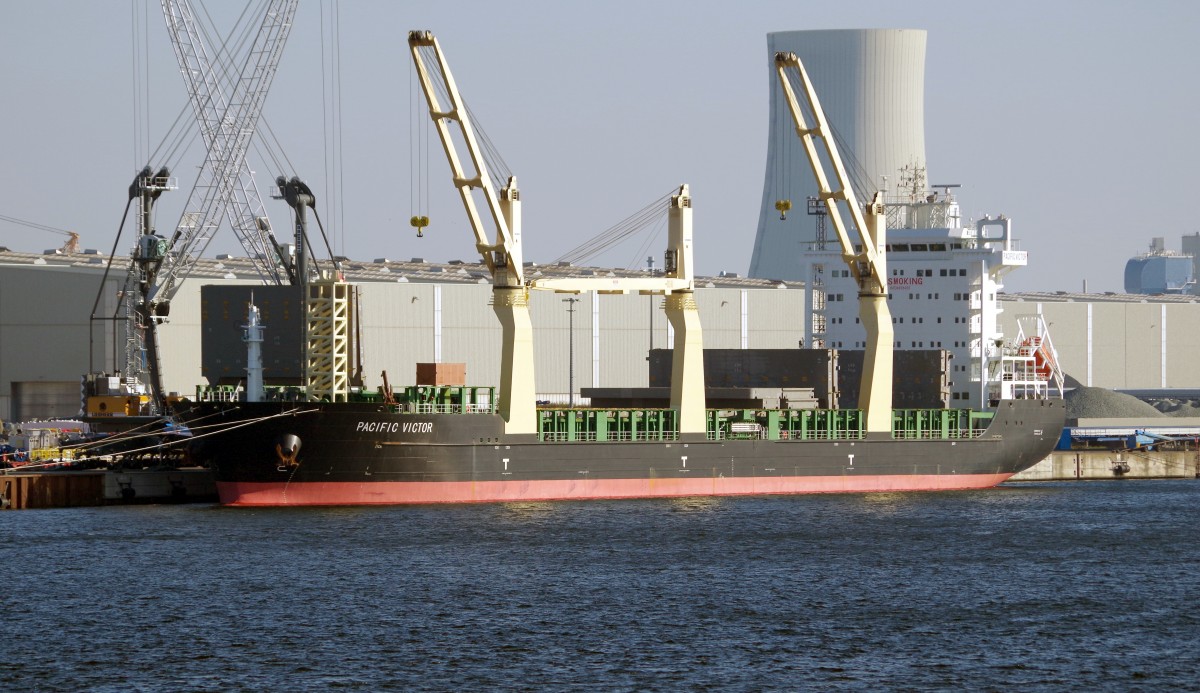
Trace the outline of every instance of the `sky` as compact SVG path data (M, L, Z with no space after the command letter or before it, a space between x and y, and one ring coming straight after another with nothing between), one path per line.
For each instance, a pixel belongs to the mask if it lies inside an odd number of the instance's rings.
M1007 277L1006 291L1122 291L1124 263L1162 235L1171 250L1200 226L1190 211L1200 184L1200 139L1195 124L1200 108L1200 3L1190 1L824 2L633 1L403 2L303 0L262 114L287 155L287 175L300 175L313 189L337 253L357 259L477 260L473 239L438 144L422 137L412 118L428 118L415 86L405 37L412 28L436 33L464 98L520 182L525 260L549 263L687 182L693 197L696 271L747 273L761 204L766 156L770 70L766 33L802 29L904 28L928 31L925 84L926 150L930 180L957 182L964 216L1006 214L1030 263ZM162 166L166 155L153 156L188 99L158 4L145 0L0 2L0 55L5 97L0 113L0 215L78 232L86 249L129 251L132 226L116 242L129 184L142 165ZM160 233L176 224L204 153L195 145L175 156L180 189L165 194L158 204ZM31 253L58 246L66 239L58 234L0 221L0 245ZM644 267L646 254L662 257L661 231L657 238L632 240L590 261L600 265ZM246 3L192 0L224 33L233 28ZM249 161L265 198L280 170L253 150ZM205 254L243 253L226 225ZM275 228L286 228L291 211L283 201L265 199ZM431 219L421 239L407 222L418 211ZM432 146L428 164L411 152Z

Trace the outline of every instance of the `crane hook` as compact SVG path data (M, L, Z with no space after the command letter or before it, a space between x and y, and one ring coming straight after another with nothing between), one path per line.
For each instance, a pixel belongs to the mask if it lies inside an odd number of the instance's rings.
M790 199L781 199L776 201L775 205L775 209L780 212L780 220L786 220L786 215L792 206Z
M410 220L410 225L417 229L417 237L423 237L423 229L429 225L429 218L426 216L413 216Z

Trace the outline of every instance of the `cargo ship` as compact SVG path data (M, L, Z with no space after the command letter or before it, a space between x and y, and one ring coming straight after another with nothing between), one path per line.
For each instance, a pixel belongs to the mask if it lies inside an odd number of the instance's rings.
M1045 368L1053 352L1038 333L996 362L998 390L989 409L893 409L893 336L885 253L886 213L880 196L861 206L851 189L814 92L795 55L777 55L778 71L840 242L844 261L858 288L861 321L867 333L858 408L709 407L692 257L691 196L684 184L667 204L668 234L662 275L641 278L525 276L520 228L521 210L515 176L498 187L488 171L472 124L435 38L427 31L413 31L408 40L423 91L493 286L492 307L503 330L499 388L433 382L408 386L395 395L387 384L372 394L351 386L354 292L333 272L310 282L302 252L297 255L297 275L305 280L304 386L271 390L263 382L261 328L250 305L244 336L248 349L245 393L199 391L195 401L177 403L177 413L192 432L189 457L212 468L221 503L247 506L499 502L582 499L971 489L991 487L1042 460L1057 443L1066 419L1062 400L1048 397ZM659 294L674 335L668 407L553 408L537 405L529 291ZM817 122L810 128L795 100L801 92ZM305 238L303 205L295 205L298 238ZM824 175L824 159L835 165L835 176ZM817 156L815 144L826 147L826 159ZM457 155L464 142L470 160ZM419 234L422 218L412 218Z
M503 419L490 408L484 388L415 388L395 404L363 402L195 402L185 412L195 431L191 460L211 466L221 503L236 506L317 505L496 502L660 497L978 489L994 486L1043 459L1056 445L1066 418L1062 399L1022 399L1003 401L989 414L967 410L897 410L895 434L877 438L863 432L861 411L849 410L709 411L710 432L697 441L678 436L674 411L666 410L541 409L537 435L505 435ZM220 431L207 438L204 430Z

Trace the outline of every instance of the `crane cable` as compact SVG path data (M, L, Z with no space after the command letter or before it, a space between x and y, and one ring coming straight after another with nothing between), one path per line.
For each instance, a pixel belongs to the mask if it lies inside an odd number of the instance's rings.
M207 8L201 3L202 15L198 15L197 19L203 18L206 22L196 21L203 40L210 46L216 46L213 58L214 62L210 67L217 75L224 88L234 85L235 56L241 54L252 39L254 26L250 19L259 15L260 11L251 12L251 5L247 5L228 35L221 37ZM194 112L190 100L184 103L169 129L151 155L146 158L144 165L156 160L165 160L168 168L175 171L186 152L191 150L200 133L194 118L187 117ZM269 162L276 171L288 171L292 175L296 174L295 168L264 114L260 113L259 124L269 134L269 138L257 138L250 143L254 150L264 162Z
M0 215L0 220L56 233L70 236L74 233L67 230L29 221L3 215Z
M577 264L584 262L614 247L638 232L650 227L656 221L660 222L659 229L668 202L678 190L674 189L668 193L652 202L623 220L605 230L576 247L568 251L554 261L555 263L566 262Z
M413 213L409 224L416 230L418 238L423 236L423 230L430 224L429 183L429 130L432 125L432 120L427 113L423 113L421 105L424 97L419 93L419 87L415 81L415 68L409 71L409 117L410 209Z
M322 102L323 133L324 143L325 193L328 210L332 213L334 237L340 236L340 246L345 253L345 232L343 195L344 191L342 92L340 42L340 3L336 0L331 0L328 6L328 31L326 19L326 2L322 0L321 7Z

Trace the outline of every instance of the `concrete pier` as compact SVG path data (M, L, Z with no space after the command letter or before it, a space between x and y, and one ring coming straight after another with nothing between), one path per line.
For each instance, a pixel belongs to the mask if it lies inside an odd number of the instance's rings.
M1088 480L1123 478L1136 479L1165 478L1196 478L1200 470L1200 451L1117 451L1093 450L1089 451L1056 451L1033 467L1009 479L1013 481Z

